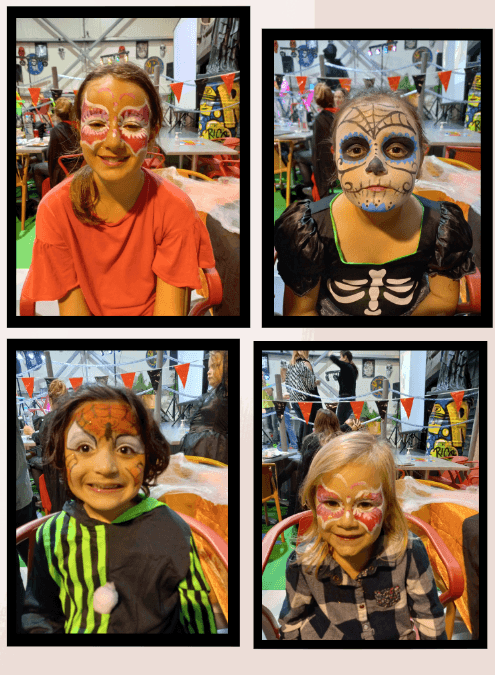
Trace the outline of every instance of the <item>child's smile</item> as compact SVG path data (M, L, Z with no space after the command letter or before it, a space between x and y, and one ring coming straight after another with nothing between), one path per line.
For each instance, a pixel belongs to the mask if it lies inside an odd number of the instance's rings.
M145 465L145 452L134 413L127 404L114 401L105 402L87 402L77 408L66 431L66 443L65 458L69 485L73 494L83 502L89 516L105 522L111 522L131 506L142 484Z

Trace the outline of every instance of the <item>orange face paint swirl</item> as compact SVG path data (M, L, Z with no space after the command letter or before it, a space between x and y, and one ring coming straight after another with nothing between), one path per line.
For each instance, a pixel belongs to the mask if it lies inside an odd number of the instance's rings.
M137 436L139 433L136 417L128 404L115 402L88 402L80 407L73 416L71 421L76 423L87 432L97 439L104 437L111 438L112 434Z

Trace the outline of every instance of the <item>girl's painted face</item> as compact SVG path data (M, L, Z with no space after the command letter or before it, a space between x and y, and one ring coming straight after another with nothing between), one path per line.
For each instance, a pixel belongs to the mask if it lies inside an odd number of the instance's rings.
M213 362L210 358L209 363L209 369L207 375L208 381L211 387L214 388L218 386L221 383L223 374L223 362Z
M151 133L150 122L150 104L145 92L136 84L117 79L109 75L91 82L84 91L84 98L82 106L80 127L82 151L85 159L102 181L122 180L139 171L145 158Z
M75 411L65 433L65 461L69 486L73 494L82 501L89 516L104 522L111 522L131 506L142 485L145 465L145 449L139 433L137 419L128 404L115 401L82 403Z
M419 139L414 120L410 115L392 102L386 99L381 102L358 104L347 109L337 128L335 155L339 179L346 197L354 204L365 211L372 212L386 212L402 205L411 195L420 166L420 154Z
M344 95L341 90L339 90L334 93L334 103L335 107L339 109L341 108L343 104L345 99Z
M336 553L342 558L351 559L371 547L381 533L385 508L385 503L381 481L378 471L373 467L350 464L339 470L337 474L327 473L322 476L316 491L316 509L319 527L323 537Z

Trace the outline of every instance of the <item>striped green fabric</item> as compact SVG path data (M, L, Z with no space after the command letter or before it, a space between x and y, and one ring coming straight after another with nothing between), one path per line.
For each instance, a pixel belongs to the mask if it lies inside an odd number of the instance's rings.
M196 547L191 535L190 542L190 563L187 576L178 586L181 606L180 619L180 623L188 634L217 634L213 610L209 598L210 588L202 570Z

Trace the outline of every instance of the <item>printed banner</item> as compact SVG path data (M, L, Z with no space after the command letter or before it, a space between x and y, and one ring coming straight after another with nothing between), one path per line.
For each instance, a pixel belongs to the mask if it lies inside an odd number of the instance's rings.
M311 402L298 402L298 404L300 408L304 418L307 424L309 423L310 416L313 403Z
M274 401L274 404L277 416L280 420L283 418L286 405L286 401Z
M125 373L121 374L121 377L123 381L125 386L130 389L132 389L133 384L135 376L135 372L131 372L133 373Z
M79 377L77 378L69 378L69 380L72 386L74 391L75 391L82 385L83 381L83 377Z
M155 393L158 389L160 378L161 373L161 369L155 369L151 370L148 370L148 374L153 388L153 390Z
M221 78L223 81L227 90L227 92L230 96L235 76L235 73L231 73L226 75L221 75Z
M183 82L174 82L176 83L171 83L170 86L177 99L177 102L180 102L181 95L183 86Z
M409 419L414 400L413 396L409 398L401 398L400 400L403 407L407 415L408 419Z
M296 78L298 85L300 93L303 94L306 88L307 77L305 76L296 76Z
M364 401L350 401L350 404L352 408L354 414L359 421L364 405Z
M189 369L190 363L185 363L187 364L183 364L175 366L174 367L176 371L178 376L180 377L183 387L187 386L186 385Z
M389 77L387 78L390 86L393 91L397 91L400 81L400 76L392 76L394 77Z
M452 71L445 71L443 72L438 72L438 76L443 86L445 91L447 91Z
M30 377L26 378L21 378L22 381L30 398L34 397L33 396L34 384L34 377Z

